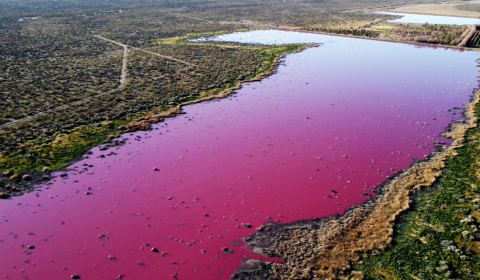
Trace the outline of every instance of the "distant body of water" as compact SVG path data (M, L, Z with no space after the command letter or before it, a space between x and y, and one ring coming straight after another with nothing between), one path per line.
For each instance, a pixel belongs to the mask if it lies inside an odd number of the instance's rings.
M404 23L418 23L425 24L423 23L434 24L440 24L459 25L463 25L480 24L480 19L460 17L455 17L434 15L412 14L407 13L385 12L378 12L376 13L384 14L401 16L402 17L394 20L390 20L387 22Z

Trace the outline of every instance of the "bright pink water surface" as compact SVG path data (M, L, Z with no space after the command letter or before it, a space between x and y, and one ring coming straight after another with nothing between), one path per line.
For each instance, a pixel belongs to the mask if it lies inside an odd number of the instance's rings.
M81 173L71 171L68 179L58 179L47 189L1 202L0 243L0 274L12 279L69 279L72 273L78 274L84 279L114 279L121 274L126 279L172 279L171 274L178 273L178 279L227 279L245 256L255 256L243 247L240 238L250 234L270 216L272 221L288 222L344 212L345 207L367 200L360 194L385 180L386 176L411 164L413 157L421 158L433 150L433 141L446 141L439 135L451 120L461 118L461 110L446 110L466 103L476 84L476 53L439 49L417 48L407 45L301 33L274 31L257 31L233 36L248 36L233 39L260 43L323 42L323 46L288 56L277 74L256 83L248 84L226 99L185 107L186 114L154 126L155 130L123 135L129 139L126 146L105 151L93 150L91 157L71 166L80 172L86 164L94 166ZM237 251L231 255L220 252L223 246ZM96 156L112 152L117 154L101 158ZM244 228L240 223L250 223L254 228ZM160 253L150 251L153 245ZM89 186L92 194L86 196ZM26 249L31 244L36 249Z

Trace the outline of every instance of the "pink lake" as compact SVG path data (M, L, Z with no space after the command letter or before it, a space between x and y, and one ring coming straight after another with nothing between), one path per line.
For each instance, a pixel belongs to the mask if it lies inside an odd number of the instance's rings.
M421 159L434 150L434 141L450 142L440 135L452 121L463 117L461 109L452 109L468 102L473 89L477 87L477 52L472 52L304 33L268 30L224 35L217 38L221 40L267 44L315 42L324 44L286 57L276 74L258 82L244 84L243 88L227 98L184 107L186 114L152 126L155 130L122 135L128 140L126 145L105 151L94 148L91 156L71 166L68 179L57 178L52 185L21 197L1 201L0 240L0 276L10 279L69 279L72 272L84 279L171 279L175 272L177 279L228 279L244 256L260 258L243 247L241 238L254 232L256 227L268 221L289 222L340 213L350 205L363 202L369 197L361 194L372 190L388 176L412 163L414 158ZM234 254L221 253L222 246L234 249ZM245 228L241 223L249 223L253 227ZM96 158L114 151L113 155Z

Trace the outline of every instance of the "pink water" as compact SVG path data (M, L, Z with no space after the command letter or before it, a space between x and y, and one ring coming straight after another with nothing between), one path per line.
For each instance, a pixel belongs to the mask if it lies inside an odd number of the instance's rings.
M10 279L69 279L72 272L84 279L113 279L124 274L123 279L174 279L170 276L176 272L179 279L227 279L245 256L258 257L244 248L240 238L250 234L270 217L272 221L288 222L339 213L354 203L361 203L369 197L360 194L372 189L392 173L411 164L413 157L421 158L432 151L434 141L447 141L439 135L452 120L461 118L461 110L446 110L465 104L477 83L476 53L441 49L418 48L409 45L300 33L273 31L255 31L243 36L252 42L270 43L289 42L323 42L323 46L288 56L276 74L259 82L247 84L229 98L185 107L186 114L153 126L154 131L122 135L129 138L127 145L107 151L93 150L91 157L70 166L80 171L88 164L94 166L81 174L71 171L68 179L57 178L50 187L21 197L1 201L0 241L0 276ZM228 254L220 252L222 247L233 248L236 253ZM112 152L117 154L101 158L96 156ZM240 223L250 223L253 228L244 228ZM159 253L151 251L152 246L158 249Z

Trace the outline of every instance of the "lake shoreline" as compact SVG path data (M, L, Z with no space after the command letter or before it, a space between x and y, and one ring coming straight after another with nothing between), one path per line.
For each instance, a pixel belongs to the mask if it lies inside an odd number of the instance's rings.
M291 52L284 52L277 56L271 65L267 65L268 70L261 72L253 77L242 80L235 81L235 85L222 90L212 95L201 96L194 100L183 102L158 114L150 114L135 119L127 124L115 128L122 133L128 133L140 131L150 130L152 124L163 122L167 118L173 118L184 113L182 109L185 106L227 97L242 87L242 83L254 82L259 81L276 73L281 59L285 58L287 54L300 52L308 48L320 46L312 42L311 44L297 44L302 46ZM13 172L6 171L0 174L0 182L5 185L4 191L0 193L0 199L4 199L12 197L17 197L36 190L49 184L49 181L56 178L49 175L50 173L59 172L65 172L72 171L68 167L88 157L88 153L93 149L104 144L106 148L121 146L125 145L125 139L122 141L114 141L114 139L109 139L107 142L96 145L88 149L85 155L68 161L64 168L52 170L46 169L41 172L23 172L14 175ZM17 175L14 179L11 177Z
M393 40L383 39L368 37L349 35L344 35L340 34L330 33L311 31L300 30L280 28L274 28L271 30L276 30L294 32L304 33L319 34L332 36L348 38L352 38L368 40L385 42L416 45L428 47L434 47L448 49L462 50L479 52L478 48L447 45L435 44L418 42L410 41L399 41Z
M304 261L306 255L316 251L306 246L321 248L328 242L335 242L332 237L348 238L349 230L353 232L358 229L354 227L361 223L364 216L372 217L376 214L386 212L375 209L381 204L382 198L388 202L395 195L404 196L399 199L400 205L393 217L408 208L408 192L416 187L411 185L409 190L390 190L390 185L401 184L405 180L413 184L423 184L430 183L429 179L437 173L446 156L451 156L454 152L452 146L457 142L453 142L446 150L451 149L451 154L446 155L442 158L441 154L448 153L445 151L441 152L437 151L432 152L427 160L411 162L410 167L402 169L378 185L375 196L362 203L352 205L346 208L343 215L328 215L321 219L299 220L285 224L278 224L268 223L258 229L264 234L254 234L253 238L246 237L247 244L251 244L253 252L270 256L279 245L293 254L293 258L285 258L286 263L262 263L258 261L248 260L244 261L244 265L230 279L241 279L238 273L250 273L248 277L256 277L261 274L258 279L267 279L274 274L269 271L274 270L279 273L287 274L291 271L289 266L294 266ZM167 117L173 117L182 113L182 106L227 96L235 91L231 87L211 96L204 96L207 100L188 101L174 107L168 111L160 114L151 115L147 118L143 117L137 119L137 123L131 127L123 127L125 132L131 132L150 128L150 122L160 122ZM248 82L257 81L276 72L281 59L287 55L284 53L280 56L275 58L272 68L251 78ZM464 135L459 131L464 126L457 124L452 124L447 126L445 134L458 142ZM374 239L373 242L384 242L379 246L387 246L383 244L388 241L388 237L379 238L374 234L386 234L389 230L382 231L377 228L374 232L360 233ZM470 117L469 112L479 100L479 93L475 92L474 96L464 105L467 109L464 113L464 117ZM351 244L353 239L349 239L345 242L327 244L326 247L334 249ZM336 259L327 267L335 269L342 264L342 259ZM379 220L375 217L370 225L373 229ZM393 226L391 222L392 217L386 217L388 226ZM336 274L340 269L334 272L329 271L325 272L330 278L331 273ZM312 240L311 232L320 231ZM278 238L283 239L284 245L278 243ZM420 165L424 165L424 168L416 168ZM241 88L241 83L234 86ZM467 121L471 124L472 117ZM304 245L298 247L299 242ZM417 179L419 173L423 174ZM295 266L293 270L299 271ZM364 245L360 246L372 246L377 245ZM311 274L314 269L309 269ZM90 194L87 190L86 195ZM348 248L342 252L348 251Z
M429 154L425 160L414 161L408 168L402 169L377 186L376 195L359 204L350 205L343 213L307 220L299 220L291 223L279 224L268 222L258 228L256 233L243 238L248 248L260 255L266 257L282 257L283 263L261 261L247 258L231 276L231 280L249 279L256 280L273 280L282 275L306 276L301 272L310 273L305 279L311 279L313 270L317 276L335 279L346 270L350 268L349 263L359 260L358 254L375 249L383 250L390 244L396 217L410 208L410 193L432 185L441 174L447 158L457 156L455 149L462 148L467 130L475 127L478 120L475 110L480 101L480 91L476 90L469 103L465 104L464 116L467 120L465 125L457 123L451 123L443 134L454 141L442 151L437 150ZM306 252L310 252L310 258L306 257ZM313 256L311 252L320 252ZM278 254L280 250L284 256Z

